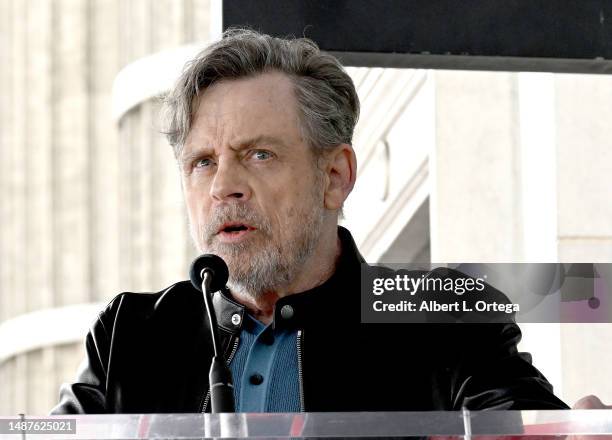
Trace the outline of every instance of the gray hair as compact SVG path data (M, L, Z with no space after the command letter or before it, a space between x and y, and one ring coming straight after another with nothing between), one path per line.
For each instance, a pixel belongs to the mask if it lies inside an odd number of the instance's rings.
M280 39L248 29L235 28L225 32L222 39L209 46L187 63L173 90L165 97L166 127L165 134L177 157L179 157L192 123L192 119L197 107L197 98L201 91L220 81L248 77L271 71L279 71L288 75L293 82L303 138L317 155L342 143L351 143L354 129L359 115L359 101L353 82L337 59L321 51L314 41L304 38Z

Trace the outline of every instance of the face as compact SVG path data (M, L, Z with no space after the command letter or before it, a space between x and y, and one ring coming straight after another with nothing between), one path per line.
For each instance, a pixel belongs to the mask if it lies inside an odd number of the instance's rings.
M217 254L227 262L230 273L229 288L256 297L291 283L316 247L325 212L323 200L323 180L316 166L312 153L301 135L293 87L288 77L280 73L266 73L252 78L225 81L215 84L203 93L180 159L183 189L188 211L192 237L200 252Z

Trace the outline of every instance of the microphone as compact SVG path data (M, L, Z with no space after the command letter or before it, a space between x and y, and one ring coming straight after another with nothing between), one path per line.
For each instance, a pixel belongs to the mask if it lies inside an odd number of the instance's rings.
M202 292L210 325L214 353L209 374L209 381L212 413L231 413L235 412L232 375L219 349L219 340L217 322L212 302L212 293L221 290L227 282L229 275L227 266L223 259L213 254L204 254L194 260L190 269L190 277L192 285L198 290Z
M216 255L212 254L204 254L195 259L191 265L190 274L190 278L193 285L198 291L203 291L202 286L204 275L204 271L210 272L212 278L210 286L211 292L215 292L222 289L227 283L229 276L228 268L223 259Z

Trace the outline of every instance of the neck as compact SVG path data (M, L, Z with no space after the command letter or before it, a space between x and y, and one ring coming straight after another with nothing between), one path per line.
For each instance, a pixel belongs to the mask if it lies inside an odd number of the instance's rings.
M230 289L233 298L237 301L246 306L252 316L265 324L272 322L275 304L279 299L289 295L309 290L326 282L334 273L337 261L341 252L341 246L336 227L331 231L320 236L319 242L313 253L306 261L299 272L290 284L276 288L258 295L251 295L247 292L234 291Z

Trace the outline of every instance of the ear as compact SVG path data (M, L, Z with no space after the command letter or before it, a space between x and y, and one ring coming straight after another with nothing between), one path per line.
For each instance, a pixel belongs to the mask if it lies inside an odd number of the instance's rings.
M357 164L355 152L350 144L341 144L328 153L325 167L326 181L326 186L324 196L324 207L330 210L339 210L353 188L356 180Z

